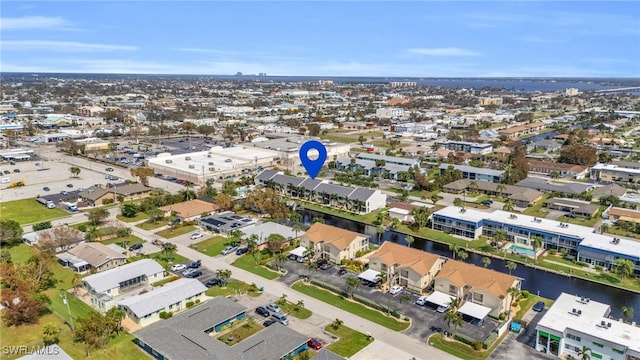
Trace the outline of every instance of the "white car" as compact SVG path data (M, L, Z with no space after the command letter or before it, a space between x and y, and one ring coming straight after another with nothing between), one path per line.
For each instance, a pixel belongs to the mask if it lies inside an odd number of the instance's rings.
M427 296L421 296L416 300L415 304L423 306L426 304L427 300Z
M451 309L450 305L445 305L447 306L440 306L435 310L439 313L444 313Z
M191 241L192 240L198 239L203 237L204 235L200 233L193 233L190 237Z
M399 293L403 290L403 287L398 285L395 285L391 287L388 294L395 295Z
M186 265L182 264L176 264L171 266L171 271L176 272L184 270L187 268Z

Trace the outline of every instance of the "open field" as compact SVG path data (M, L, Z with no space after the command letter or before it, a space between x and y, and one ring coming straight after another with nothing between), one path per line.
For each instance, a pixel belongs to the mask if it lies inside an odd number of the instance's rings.
M237 267L248 271L265 278L271 280L278 278L282 274L280 274L269 269L256 263L251 255L246 254L238 259L231 264Z
M371 342L366 335L343 325L340 326L336 329L329 325L325 326L326 331L335 335L339 338L337 341L327 346L327 349L341 356L349 358L364 348Z
M27 199L18 200L0 203L0 215L3 219L14 220L23 225L35 223L64 217L69 215L69 213L59 208L49 209L36 201L35 199L31 198Z

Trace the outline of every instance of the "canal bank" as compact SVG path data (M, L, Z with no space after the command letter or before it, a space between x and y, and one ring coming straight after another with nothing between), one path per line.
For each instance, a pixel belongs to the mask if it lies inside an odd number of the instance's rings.
M487 267L494 270L507 273L506 262L511 261L518 263L517 268L512 271L512 275L524 278L522 288L546 298L555 299L563 292L589 297L595 300L612 305L612 316L620 318L622 306L634 309L633 321L640 322L640 294L626 289L564 273L526 262L521 259L506 258L497 254L484 252L461 246L470 255L466 261L477 266L483 266L482 257L489 257L493 259ZM326 212L305 209L300 211L305 222L310 223L313 218L319 217L324 219L327 224L370 235L373 243L388 241L405 244L405 238L408 234L399 231L386 229L380 236L377 232L377 226ZM426 251L450 258L452 254L448 243L429 239L410 234L415 240L412 246Z

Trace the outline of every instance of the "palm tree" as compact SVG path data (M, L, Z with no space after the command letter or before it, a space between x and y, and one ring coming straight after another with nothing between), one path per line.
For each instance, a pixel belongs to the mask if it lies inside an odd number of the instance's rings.
M383 235L386 229L385 228L383 225L378 225L376 229L376 232L378 236L378 243L380 243L382 235Z
M457 254L460 259L464 262L468 257L469 255L466 251L462 250L459 250Z
M302 300L299 300L296 304L297 307L300 308L304 309L305 308L304 301L305 300L300 299Z
M284 292L277 302L279 305L283 305L287 303L286 302L287 294L284 294Z
M520 296L521 292L518 288L512 287L510 287L507 291L507 292L510 296L509 308L507 312L510 313L513 305L513 303L518 296Z
M491 262L491 258L487 257L483 257L482 260L482 262L485 268L486 268L490 265L492 261Z
M632 261L624 259L617 259L615 262L616 267L614 270L615 273L620 276L621 280L631 276L632 273L633 275L633 268L634 266Z
M358 288L361 284L360 280L354 276L350 276L346 278L345 283L347 291L352 299L353 295L354 290Z
M511 200L507 200L504 204L503 206L503 210L506 211L510 211L510 212L514 210L514 205L512 201Z
M456 254L459 249L459 246L455 244L450 244L449 246L449 250L451 250L453 255L452 254L454 260L456 258Z
M81 171L81 169L80 168L76 166L73 166L69 168L69 170L73 177L78 177L78 176Z
M177 247L175 244L169 243L164 243L162 246L162 251L164 255L166 260L169 262L173 261L174 256L177 252Z
M458 327L462 326L464 322L461 315L453 310L453 308L444 315L444 319L446 323L449 328L450 328L452 324L454 327L454 332L457 327Z
M413 236L409 235L408 234L405 238L405 242L406 242L408 247L411 247L415 240Z
M225 287L232 274L231 270L225 269L218 269L216 272L216 277L220 279L222 282L222 283L221 287Z
M338 330L344 323L341 319L337 318L329 325L335 330Z
M301 231L301 227L297 224L294 224L292 227L292 229L294 232L296 238L298 237L297 234Z
M583 348L577 350L577 355L579 356L580 360L590 360L591 358L591 350L589 347L585 346L581 347Z
M504 190L505 192L507 188L506 184L500 183L496 186L496 192L500 194L500 195L504 193Z
M82 286L82 277L79 273L75 273L75 271L72 279L72 283L74 294L76 297L78 296L77 289Z
M473 191L478 189L478 184L477 180L471 180L469 183L468 188L469 188L472 193Z
M537 249L541 248L543 246L544 242L543 238L540 236L535 235L531 237L531 244L534 250L534 257L537 261Z
M507 235L505 230L503 229L498 229L494 232L493 236L493 240L494 239L496 243L500 244L507 239Z
M505 266L509 271L510 276L512 272L512 271L516 269L517 268L517 264L516 263L512 261L508 261Z
M451 312L457 312L458 309L460 305L460 299L459 299L456 297L450 297L450 301L449 305L451 309Z
M601 234L604 233L608 232L609 228L609 225L607 223L603 223L600 227L600 230Z
M411 299L411 298L408 294L404 293L403 293L399 300L401 305L409 302ZM404 310L402 310L402 314L404 314Z
M634 311L633 308L625 306L624 305L621 309L623 316L629 319L631 319L633 316Z
M393 218L390 223L389 228L393 230L397 229L400 224L400 220L397 218Z
M255 254L257 250L258 235L256 234L251 234L250 236L246 238L247 249L249 253L250 254L251 254L257 265L258 261L256 258Z
M311 279L311 274L312 272L316 272L318 269L318 265L316 262L312 261L307 261L307 265L309 273L309 279Z
M384 271L382 271L376 275L376 278L380 284L381 285L386 284L386 283L388 280L388 274Z
M279 270L281 270L283 264L288 260L286 255L284 253L280 252L275 257L275 261Z

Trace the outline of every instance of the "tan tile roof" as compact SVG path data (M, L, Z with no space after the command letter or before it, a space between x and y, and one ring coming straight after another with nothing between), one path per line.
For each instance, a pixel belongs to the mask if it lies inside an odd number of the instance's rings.
M508 289L512 287L517 278L511 275L484 268L454 260L448 260L445 264L440 272L436 277L436 280L443 278L447 279L458 286L470 285L473 291L482 290L486 290L493 294L499 298L503 298L507 296Z
M314 223L304 235L316 243L321 241L332 244L341 250L346 249L353 240L361 235L361 234L340 228L320 223Z
M108 261L115 259L125 258L125 256L101 243L92 242L81 244L67 252L85 261L94 267L98 267Z
M375 257L379 258L388 266L395 264L397 264L402 267L410 267L419 274L424 276L429 273L429 272L440 257L437 255L413 248L387 241L369 257Z
M640 211L633 210L615 207L612 207L609 211L609 215L612 216L618 216L636 219L640 220Z
M179 217L185 218L189 218L206 212L210 212L219 210L219 206L215 204L203 201L204 200L195 199L170 205L161 207L159 209L166 212L170 210L176 212Z

